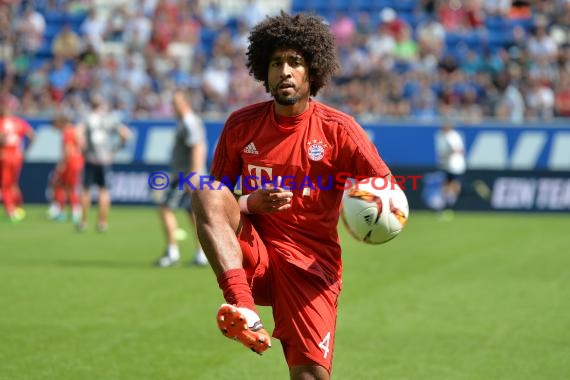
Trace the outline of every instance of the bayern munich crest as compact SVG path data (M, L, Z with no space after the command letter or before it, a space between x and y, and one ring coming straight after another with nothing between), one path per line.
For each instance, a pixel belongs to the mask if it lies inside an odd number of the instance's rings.
M326 148L328 148L328 144L325 143L321 140L315 140L317 139L307 142L308 146L308 151L309 159L313 160L314 161L319 161L324 158L324 156Z

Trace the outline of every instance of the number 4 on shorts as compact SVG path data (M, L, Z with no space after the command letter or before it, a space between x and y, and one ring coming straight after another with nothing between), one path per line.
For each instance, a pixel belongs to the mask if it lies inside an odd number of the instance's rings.
M324 338L318 345L318 347L322 349L324 353L323 356L326 359L330 350L329 346L330 344L330 332L327 332L327 333Z

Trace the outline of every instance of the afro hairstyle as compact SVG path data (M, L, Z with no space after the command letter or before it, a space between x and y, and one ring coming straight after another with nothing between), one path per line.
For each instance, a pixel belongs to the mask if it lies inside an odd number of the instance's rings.
M337 58L335 40L328 26L323 19L313 14L301 13L294 15L289 15L282 11L278 16L268 17L253 28L249 37L249 46L247 52L247 66L251 75L257 80L262 82L269 93L268 78L268 71L271 54L278 49L291 48L300 52L307 63L310 82L310 95L315 96L318 92L330 79L336 70L340 67Z

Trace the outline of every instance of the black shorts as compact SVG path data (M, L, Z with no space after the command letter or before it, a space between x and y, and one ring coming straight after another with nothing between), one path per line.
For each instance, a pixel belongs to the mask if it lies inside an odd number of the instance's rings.
M454 181L461 182L463 177L463 175L461 174L454 174L446 171L445 174L446 182L448 183Z
M166 192L164 200L161 203L162 206L172 209L182 208L190 212L192 211L191 204L191 198L189 193L184 189L179 189L179 182L178 178L171 180L168 188L165 190Z
M89 188L93 184L94 184L102 188L109 188L109 179L111 171L111 165L97 164L89 163L85 163L83 180L83 184L84 188Z

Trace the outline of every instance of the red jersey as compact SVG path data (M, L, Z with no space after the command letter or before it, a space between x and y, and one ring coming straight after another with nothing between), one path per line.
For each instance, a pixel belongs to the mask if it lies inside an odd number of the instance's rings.
M266 245L295 265L317 274L329 282L336 282L341 276L341 252L337 229L340 208L346 177L364 176L369 177L383 177L391 173L380 157L376 148L362 129L352 117L311 99L308 109L300 115L292 117L284 117L276 115L273 101L259 103L234 112L227 120L216 149L212 167L212 174L216 179L235 184L239 175L243 177L242 190L245 195L262 186L262 181L275 181L278 176L282 177L282 187L289 187L294 194L290 209L272 214L250 215L250 219Z
M24 120L18 117L12 116L0 117L0 157L11 157L20 156L22 153L22 145L24 137L32 130L31 126Z

